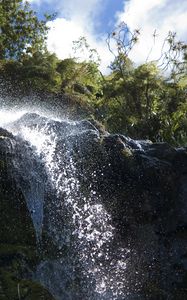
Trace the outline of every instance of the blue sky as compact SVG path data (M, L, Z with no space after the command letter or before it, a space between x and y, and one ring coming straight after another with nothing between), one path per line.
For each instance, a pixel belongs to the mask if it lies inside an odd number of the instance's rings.
M124 21L128 26L131 31L140 27L141 33L139 42L131 53L131 57L137 64L145 61L150 49L152 50L150 59L158 58L164 39L169 31L176 31L178 39L187 42L187 0L28 0L33 8L40 16L46 12L57 12L57 16L53 21L48 23L50 28L47 42L49 51L56 53L59 58L65 58L74 56L72 49L72 41L78 40L80 36L85 36L91 47L96 48L101 58L101 71L107 74L107 67L113 58L111 54L107 49L106 40L107 35L119 22ZM153 46L153 34L156 28L157 35L155 44ZM86 57L86 53L84 53L82 58Z
M115 25L116 19L115 21L115 16L116 12L124 10L123 9L124 5L124 1L122 0L103 0L102 3L102 7L99 9L98 14L94 15L97 22L96 27L97 32L102 34L107 32L108 31L112 30ZM66 13L63 12L62 6L63 0L55 1L56 0L50 1L44 0L42 1L32 0L28 1L32 4L32 6L37 12L40 17L42 17L45 12L52 13L56 12L57 13L57 17L62 17L66 18L67 17ZM86 1L89 2L89 0Z

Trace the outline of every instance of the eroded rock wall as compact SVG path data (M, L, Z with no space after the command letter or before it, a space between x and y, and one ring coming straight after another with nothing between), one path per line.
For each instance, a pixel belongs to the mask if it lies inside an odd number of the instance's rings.
M164 299L183 300L187 298L187 251L187 148L175 149L164 143L153 144L148 141L134 141L129 138L119 135L111 135L101 132L86 120L78 125L77 134L65 136L56 145L55 154L63 160L66 138L72 146L71 154L76 166L76 175L81 186L81 195L87 195L90 187L100 195L100 200L110 215L115 229L112 245L116 256L119 249L131 249L126 257L127 263L127 269L125 281L128 292L127 299ZM24 169L21 165L21 158L17 159L22 169L18 176L15 165L15 155L20 155L20 149L25 149L28 145L5 130L0 128L0 206L1 210L0 221L0 291L1 299L21 299L20 292L27 299L52 299L51 295L32 280L36 268L42 261L65 257L69 254L67 250L60 251L56 243L52 241L50 230L52 225L54 230L58 232L58 225L62 220L62 215L58 211L60 207L51 200L56 196L52 188L44 189L42 229L40 245L39 246L34 222L41 222L32 216L32 207L28 207L28 200L25 196L22 180L26 180L25 187L29 189L29 184L22 173ZM38 174L37 181L41 185L46 183L46 174L44 173L45 180L41 181L41 174L42 165L30 164L29 168ZM52 127L62 135L66 130L71 131L68 123L53 122ZM30 117L37 121L37 115ZM77 299L83 295L77 292ZM62 294L58 299L65 299ZM69 219L64 217L63 223ZM77 286L75 290L79 290L77 278ZM50 224L49 217L54 221Z

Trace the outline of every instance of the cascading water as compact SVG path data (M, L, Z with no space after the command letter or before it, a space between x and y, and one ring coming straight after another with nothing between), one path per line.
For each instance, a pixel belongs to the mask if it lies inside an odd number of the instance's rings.
M115 245L114 236L115 229L112 224L111 217L103 205L101 196L91 183L85 187L82 183L86 174L83 163L85 147L84 142L86 137L89 152L89 140L96 140L100 137L98 131L89 121L72 122L49 119L33 113L24 115L13 122L4 122L4 126L21 140L27 142L23 153L19 150L20 156L14 158L15 167L21 174L20 185L27 201L28 208L31 214L38 241L42 242L42 229L45 218L48 235L58 250L58 255L39 264L34 277L50 290L53 295L59 300L82 299L98 300L103 299L127 299L128 291L126 284L126 268L128 261L128 249ZM45 192L53 195L52 200L45 204ZM92 170L92 179L95 175L95 170ZM23 182L24 175L27 183Z

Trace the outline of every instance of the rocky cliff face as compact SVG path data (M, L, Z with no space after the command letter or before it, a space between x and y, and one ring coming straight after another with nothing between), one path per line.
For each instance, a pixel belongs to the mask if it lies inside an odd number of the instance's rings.
M187 298L187 217L187 148L175 149L164 143L153 144L148 141L135 141L120 135L112 135L102 132L88 121L70 123L51 120L34 114L27 114L15 123L9 125L9 131L0 128L0 206L1 210L0 221L0 299L80 299L175 299L182 300ZM45 140L40 140L45 134Z
M16 151L16 147L18 144L13 135L4 129L0 129L0 299L4 300L15 299L26 299L30 300L43 299L50 300L54 299L50 293L38 283L33 280L33 274L40 259L40 251L39 251L36 239L36 234L28 207L26 199L17 179L15 163L15 155L19 155Z
M135 295L139 295L140 299L185 299L187 295L186 284L186 274L187 224L186 216L187 182L186 172L187 162L187 149L175 149L164 143L152 144L148 142L135 142L124 137L116 135L105 137L103 141L103 145L107 151L107 155L111 169L107 174L105 182L108 182L107 188L103 194L104 203L111 214L119 235L132 250L130 260L131 271L127 277L133 292L135 283L136 287L136 291L132 299L136 299Z

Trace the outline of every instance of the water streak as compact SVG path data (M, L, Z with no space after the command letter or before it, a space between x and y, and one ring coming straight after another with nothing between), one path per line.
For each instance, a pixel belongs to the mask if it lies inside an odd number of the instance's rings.
M113 245L115 228L113 227L111 217L102 204L102 200L100 194L94 190L91 183L89 189L85 192L82 188L78 173L79 171L75 157L75 143L81 138L81 134L87 130L97 138L99 133L96 130L87 128L88 124L82 124L74 122L57 122L32 115L20 123L19 121L8 125L12 132L22 138L23 140L28 141L37 156L44 164L48 179L56 195L56 197L50 205L53 211L48 215L49 223L49 234L60 251L65 245L69 250L69 256L67 259L63 258L53 261L44 262L39 265L35 276L60 300L65 299L75 299L76 290L72 288L71 292L67 290L67 278L73 282L74 273L78 264L82 278L82 281L87 299L124 299L125 295L124 289L128 250ZM26 197L29 201L30 205L29 210L42 210L41 206L44 200L40 200L42 193L42 181L38 186L34 185L29 191L25 192ZM35 217L32 222L39 224L40 228L37 232L41 235L41 231L43 218L40 220ZM54 270L54 277L52 278L49 273L50 265ZM59 284L58 288L54 285L55 279ZM34 195L35 200L28 198ZM80 147L78 151L82 151Z

